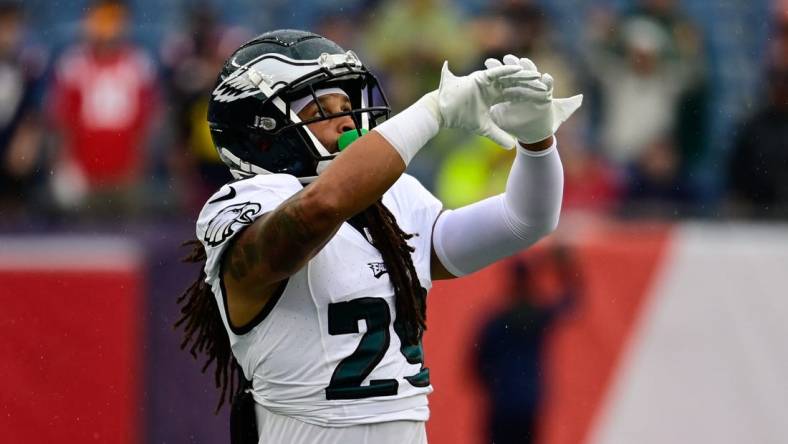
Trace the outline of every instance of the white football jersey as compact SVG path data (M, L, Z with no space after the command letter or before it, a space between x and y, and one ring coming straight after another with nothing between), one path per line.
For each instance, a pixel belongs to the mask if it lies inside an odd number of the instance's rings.
M197 235L207 249L206 280L216 297L234 354L247 378L252 380L254 400L271 411L320 426L337 427L401 420L427 421L429 414L426 395L432 391L421 347L402 345L396 315L394 293L380 253L359 230L346 223L305 267L290 277L252 323L242 330L230 327L227 320L224 289L221 277L221 256L233 237L246 226L303 188L294 176L275 174L258 176L224 185L204 206L197 223ZM414 235L408 242L415 249L412 258L421 285L426 291L431 288L430 267L431 231L442 206L414 177L404 175L383 195L383 203L392 212L403 231Z

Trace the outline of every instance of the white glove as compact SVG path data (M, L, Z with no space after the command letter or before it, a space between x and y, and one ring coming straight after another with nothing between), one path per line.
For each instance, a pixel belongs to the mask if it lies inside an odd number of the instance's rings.
M448 63L444 61L439 89L424 96L420 101L431 110L442 128L460 128L488 138L507 149L514 147L515 141L512 136L493 122L490 113L490 107L506 99L500 79L524 71L520 65L501 65L487 69L476 71L466 76L457 77L448 69ZM525 87L526 83L539 78L539 73L534 72L509 79L506 84L509 88Z
M503 64L496 59L486 59L485 66L490 70L510 66L520 66L523 70L498 79L503 88L506 102L492 106L490 113L494 125L508 132L522 142L533 143L546 139L555 133L560 125L572 115L581 105L583 96L577 95L569 98L553 99L553 78L548 74L539 74L535 64L527 58L520 59L513 55L508 55L503 58Z

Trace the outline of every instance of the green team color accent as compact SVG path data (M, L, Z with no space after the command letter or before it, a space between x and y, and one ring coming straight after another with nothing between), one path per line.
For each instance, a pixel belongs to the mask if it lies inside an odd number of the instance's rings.
M390 343L389 326L391 319L388 306L385 299L366 297L328 305L328 320L329 334L336 335L358 333L358 320L364 319L368 328L354 353L341 361L334 371L329 385L326 389L326 399L357 399L378 396L388 396L397 394L398 383L395 379L371 380L369 386L361 386L362 381L367 377L382 359Z
M358 130L349 130L340 135L338 139L338 147L340 151L344 150L346 148L355 141L362 136L368 133L368 129L361 129L361 135Z

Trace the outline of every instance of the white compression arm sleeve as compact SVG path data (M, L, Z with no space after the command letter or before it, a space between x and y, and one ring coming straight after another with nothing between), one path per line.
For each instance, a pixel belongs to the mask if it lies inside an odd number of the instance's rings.
M449 272L456 276L460 276L471 273L528 247L555 229L559 218L563 189L563 170L555 144L548 149L532 153L518 146L517 154L508 179L505 193L475 203L458 209L444 212L437 219L433 234L433 245L439 259Z
M433 137L437 134L440 128L440 115L437 102L437 92L431 92L392 118L387 120L373 129L383 136L401 156L406 167L421 148Z

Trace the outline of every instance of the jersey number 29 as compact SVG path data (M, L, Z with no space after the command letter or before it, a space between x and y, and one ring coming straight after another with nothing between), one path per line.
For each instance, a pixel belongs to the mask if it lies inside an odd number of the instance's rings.
M358 321L362 319L366 322L367 329L355 351L339 363L334 371L329 385L326 389L326 398L330 400L335 399L358 399L379 396L391 396L397 394L399 384L396 379L371 380L368 386L360 385L382 359L390 345L390 332L391 316L388 304L383 298L365 297L344 302L328 304L328 322L329 334L337 335L358 333ZM423 353L421 345L406 345L404 325L398 319L394 324L394 330L400 339L401 345L400 351L410 364L421 364L421 370L415 375L404 377L414 387L425 387L429 385L429 370L423 367Z

